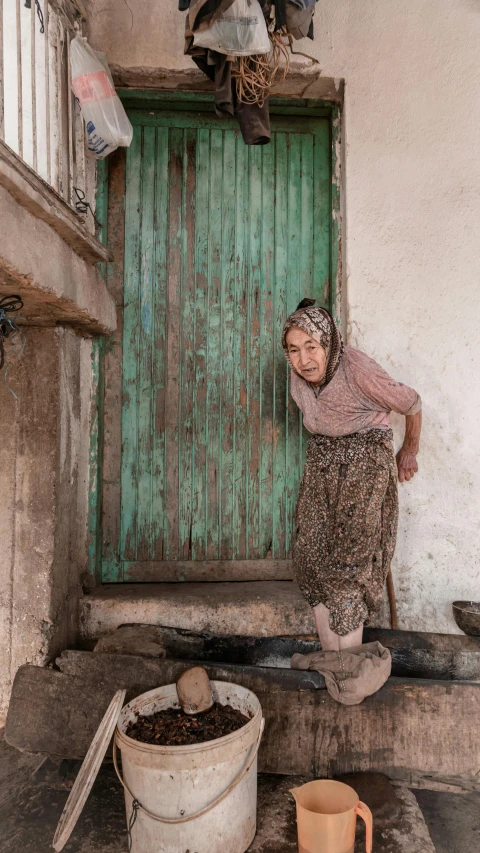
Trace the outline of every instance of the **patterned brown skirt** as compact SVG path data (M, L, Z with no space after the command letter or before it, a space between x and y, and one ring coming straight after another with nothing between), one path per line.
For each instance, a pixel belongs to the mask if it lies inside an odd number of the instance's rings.
M381 605L384 585L395 547L398 518L397 474L391 430L375 430L334 438L314 434L308 442L306 462L295 512L295 535L293 553L294 570L302 593L312 607L322 602L330 611L330 629L339 635L345 635L371 619Z

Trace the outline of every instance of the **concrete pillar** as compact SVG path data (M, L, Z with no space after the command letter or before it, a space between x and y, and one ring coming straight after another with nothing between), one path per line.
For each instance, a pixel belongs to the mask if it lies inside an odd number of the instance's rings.
M0 724L6 713L12 680L18 667L25 662L44 664L76 639L78 627L78 604L81 574L86 570L86 534L88 494L89 420L91 397L91 340L82 338L69 328L27 328L25 350L19 355L7 345L8 383L19 398L14 398L3 381L4 373L0 374L0 653Z

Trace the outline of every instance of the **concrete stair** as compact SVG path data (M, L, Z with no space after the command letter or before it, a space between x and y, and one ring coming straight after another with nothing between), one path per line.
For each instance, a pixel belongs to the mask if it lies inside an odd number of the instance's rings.
M259 581L255 582L130 584L105 585L84 596L80 603L82 640L87 643L113 631L120 625L132 623L161 625L216 634L259 636L291 636L315 633L315 626L311 610L293 581Z

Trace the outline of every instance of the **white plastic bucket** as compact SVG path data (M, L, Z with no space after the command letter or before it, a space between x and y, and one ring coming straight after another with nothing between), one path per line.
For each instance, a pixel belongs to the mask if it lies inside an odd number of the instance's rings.
M139 714L150 715L160 710L179 706L175 684L168 685L143 694L124 706L117 723L114 741L121 751L127 822L131 827L131 853L245 853L256 833L257 753L264 725L260 703L254 693L238 685L225 682L211 681L214 700L229 704L251 717L250 722L230 735L200 744L185 746L157 746L140 742L125 735L128 726Z

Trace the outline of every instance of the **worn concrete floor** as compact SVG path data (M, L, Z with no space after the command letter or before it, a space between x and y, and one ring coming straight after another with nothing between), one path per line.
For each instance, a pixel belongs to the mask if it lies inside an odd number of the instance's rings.
M421 809L437 853L480 853L480 793L457 794L432 792L425 790L418 790L414 792Z
M56 772L46 772L46 765L38 769L41 761L38 757L20 754L0 740L0 850L4 853L51 853L51 842L77 768L73 765L64 779ZM401 805L401 822L397 822L397 830L389 831L379 819L374 840L374 853L477 853L480 849L480 794L458 795L419 791L414 794L406 789L397 789ZM122 853L127 850L123 798L120 785L111 766L104 765L72 837L64 849L66 853ZM257 836L248 853L296 853L297 846L294 802L288 790L304 780L294 777L259 776L259 815ZM364 853L363 831L360 827L355 853ZM417 799L425 816L426 825L417 806ZM431 845L427 825L435 846Z

